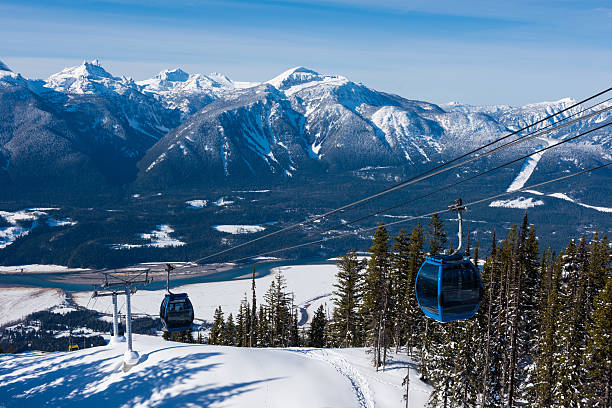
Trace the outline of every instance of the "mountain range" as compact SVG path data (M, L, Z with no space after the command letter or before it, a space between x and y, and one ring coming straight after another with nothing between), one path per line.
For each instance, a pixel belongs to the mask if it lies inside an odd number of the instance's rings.
M63 188L98 191L108 186L136 185L143 188L160 188L170 186L207 186L228 183L262 184L347 173L359 175L362 169L399 168L406 175L475 147L573 104L570 98L518 107L504 106L471 106L454 103L438 105L375 90L338 75L324 75L303 67L293 68L264 83L234 81L221 74L189 74L181 69L165 70L149 80L138 81L112 75L97 61L85 61L79 66L67 68L43 80L25 78L0 62L0 183L12 192ZM611 132L604 130L559 149L549 156L567 156L569 151L585 163L609 158L612 141ZM611 117L609 111L569 127L551 138L573 135ZM546 145L545 137L516 148L514 152ZM578 112L576 108L562 115L566 116ZM596 109L612 106L608 101Z
M255 234L289 225L374 193L437 166L501 136L575 104L571 98L522 106L474 106L458 103L436 104L378 91L338 75L324 75L303 67L290 69L265 82L237 82L221 74L190 74L180 69L166 70L148 80L138 81L109 73L98 61L86 61L43 79L28 79L0 64L0 264L17 265L34 263L89 267L113 267L163 259L192 260L245 241L244 234ZM585 119L397 191L287 234L280 242L264 240L225 255L224 260L277 248L283 244L346 232L345 223L391 206L395 209L354 225L355 235L277 255L308 259L335 256L351 248L365 250L371 242L370 232L358 229L446 208L458 196L470 202L612 161L612 132L606 128L471 180L471 176L611 121L612 103L605 96L569 110L560 117L594 113ZM466 221L470 236L483 247L491 244L494 232L510 228L527 211L545 245L566 245L568 239L595 232L612 233L610 196L612 171L609 167L570 180L469 206ZM454 236L455 224L447 218L449 233ZM393 234L410 223L389 227ZM556 122L558 118L537 125L538 129Z

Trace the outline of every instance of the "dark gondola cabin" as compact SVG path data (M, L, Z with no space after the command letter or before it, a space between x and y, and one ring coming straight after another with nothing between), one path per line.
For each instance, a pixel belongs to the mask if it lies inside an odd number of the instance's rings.
M194 318L194 312L193 307L186 293L167 293L164 298L160 307L160 317L164 325L164 330L170 332L184 331L190 329Z
M420 307L426 316L441 322L447 322L468 319L474 316L480 306L483 289L479 271L470 261L469 259L457 254L443 256L427 257L417 275L415 286L417 300Z

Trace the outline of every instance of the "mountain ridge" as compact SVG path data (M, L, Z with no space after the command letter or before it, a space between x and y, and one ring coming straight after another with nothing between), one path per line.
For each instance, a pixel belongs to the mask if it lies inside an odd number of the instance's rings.
M37 104L58 123L63 123L63 140L68 140L71 149L94 163L92 170L111 184L122 185L135 181L139 185L157 188L169 185L204 185L232 182L266 181L271 183L303 177L308 178L355 171L369 167L396 166L408 175L429 163L438 163L571 105L575 101L569 98L514 107L506 105L473 106L456 103L439 105L378 91L338 75L325 75L305 67L294 67L265 82L238 82L220 74L191 74L179 68L164 70L150 79L139 81L109 73L98 60L66 68L44 80L32 80L5 69L0 77L0 91L17 90ZM19 124L16 131L13 126L5 127L0 139L0 181L20 184L19 163L27 160L11 142L20 131L30 134L37 124L28 120L27 108L16 111L6 104L0 107L8 123ZM601 160L612 145L610 132L597 132L589 138L565 148L581 152L585 162ZM610 117L608 112L567 128L567 134L575 134L592 124ZM34 141L35 149L53 151L56 142ZM599 155L581 145L604 146L604 153ZM521 149L535 149L543 140L524 145ZM65 154L58 151L55 166L65 161ZM37 188L35 178L27 177L33 188ZM561 116L577 113L576 107Z

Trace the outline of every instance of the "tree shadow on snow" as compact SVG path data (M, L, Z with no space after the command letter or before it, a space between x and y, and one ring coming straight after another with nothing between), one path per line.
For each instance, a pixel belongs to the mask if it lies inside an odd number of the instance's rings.
M259 384L279 379L278 377L251 381L226 384L199 382L192 380L200 374L221 365L217 363L207 364L203 363L206 359L223 354L216 352L201 352L160 361L153 365L143 367L139 364L127 373L114 373L101 368L106 360L118 359L115 357L72 366L59 367L45 372L38 370L34 373L27 372L14 383L0 386L4 406L54 406L69 407L74 406L91 408L100 406L111 407L123 405L132 406L138 404L149 406L185 406L190 404L208 406L257 389ZM188 387L184 385L187 380L191 380ZM156 399L150 397L160 396Z
M418 365L416 363L407 361L403 361L399 360L401 361L388 361L386 364L385 371L402 370L409 368L413 370L417 370L418 369Z

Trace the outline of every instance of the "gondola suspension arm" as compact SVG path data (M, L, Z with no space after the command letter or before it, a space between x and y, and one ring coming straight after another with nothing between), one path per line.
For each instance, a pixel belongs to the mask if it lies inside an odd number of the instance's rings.
M174 266L168 263L166 265L166 270L167 274L166 279L166 289L169 294L171 294L169 287L169 281L170 271L174 270L175 268Z
M447 208L451 211L456 211L458 216L458 246L451 255L455 255L459 253L462 247L462 223L463 219L462 216L462 212L466 210L466 207L462 203L462 199L458 198L452 205Z

